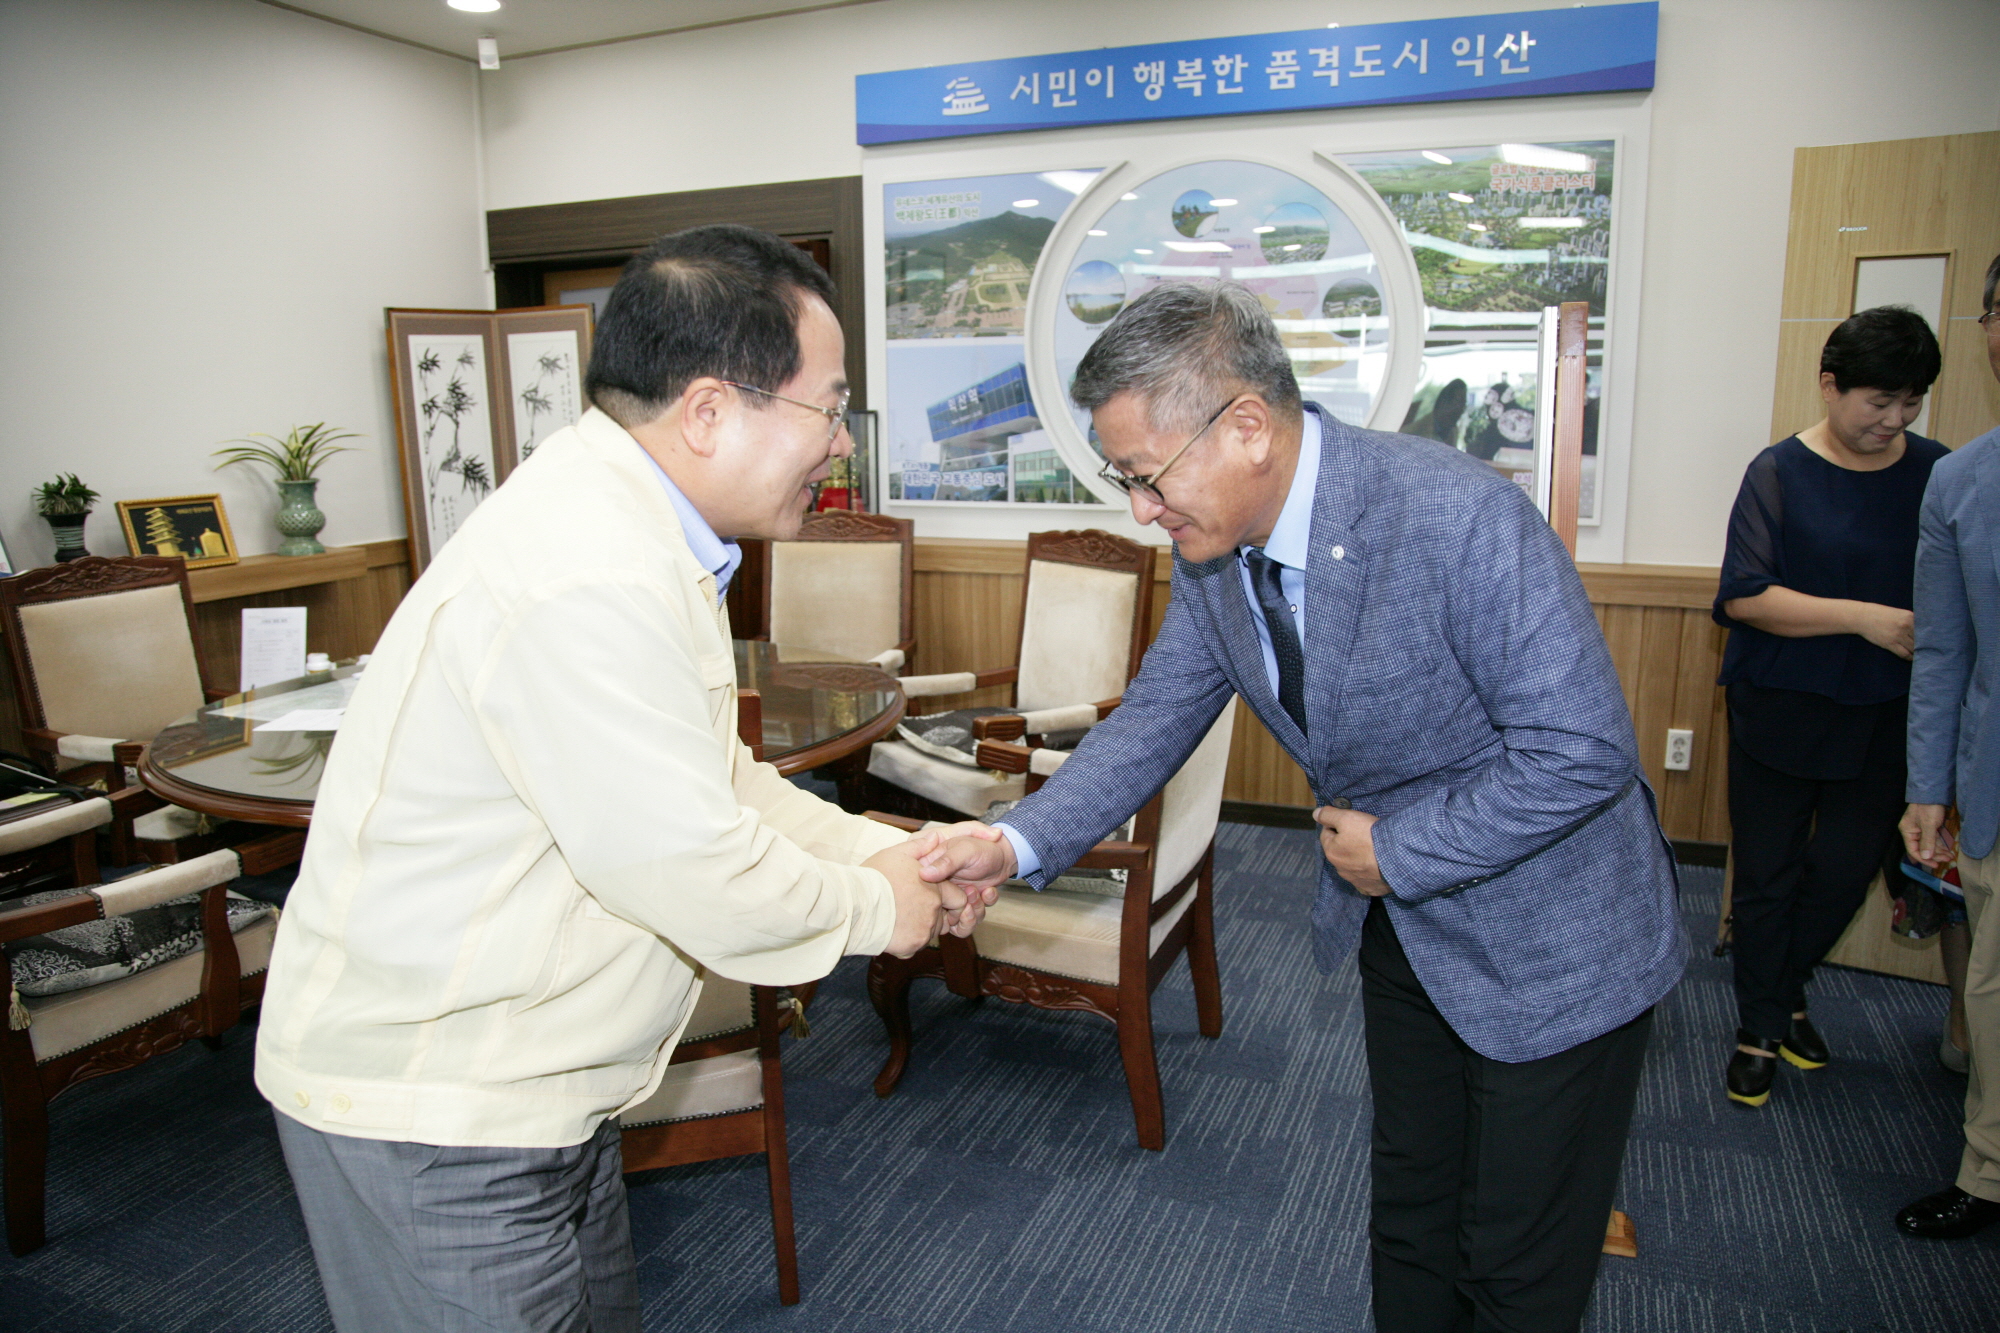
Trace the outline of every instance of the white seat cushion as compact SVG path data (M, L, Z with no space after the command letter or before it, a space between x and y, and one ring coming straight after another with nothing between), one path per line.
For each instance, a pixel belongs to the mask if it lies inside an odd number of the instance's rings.
M950 763L922 754L902 741L879 742L872 747L868 770L871 775L972 817L983 815L991 802L998 800L1019 800L1025 793L1025 776L1013 774L998 776L987 770Z
M763 1106L762 1070L758 1053L753 1050L731 1053L668 1067L660 1087L644 1102L619 1116L621 1128L710 1117Z
M31 1019L29 1034L37 1063L46 1061L138 1025L187 1003L199 993L205 953L196 952L116 981L46 997L21 997ZM275 914L233 936L243 977L262 972L268 964L276 923Z
M998 901L989 910L973 937L982 958L1108 985L1117 985L1119 932L1123 909L1123 898L1053 889L1041 891L1002 888ZM1149 956L1191 906L1196 895L1191 891L1150 929Z
M203 816L195 811L171 804L138 817L133 823L133 835L141 839L171 842L194 836L207 830L203 827Z

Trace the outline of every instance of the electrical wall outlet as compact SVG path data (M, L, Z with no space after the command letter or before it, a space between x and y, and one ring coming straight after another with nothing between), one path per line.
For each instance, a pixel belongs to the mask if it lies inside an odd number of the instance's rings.
M1690 770L1694 732L1690 729L1671 729L1667 730L1667 740L1664 766L1668 771L1686 771Z

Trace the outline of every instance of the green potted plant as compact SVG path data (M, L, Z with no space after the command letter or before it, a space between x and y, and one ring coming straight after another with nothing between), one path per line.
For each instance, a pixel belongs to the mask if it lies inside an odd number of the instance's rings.
M84 525L100 494L69 472L42 484L32 494L38 512L48 523L54 536L57 562L66 562L89 554L84 544Z
M261 433L250 438L228 441L228 447L213 452L224 460L217 468L237 463L258 463L272 467L283 502L276 516L276 526L286 539L276 552L281 555L310 555L324 553L325 547L315 538L327 520L314 501L319 469L331 455L353 449L336 441L360 436L320 423L295 427L283 438Z

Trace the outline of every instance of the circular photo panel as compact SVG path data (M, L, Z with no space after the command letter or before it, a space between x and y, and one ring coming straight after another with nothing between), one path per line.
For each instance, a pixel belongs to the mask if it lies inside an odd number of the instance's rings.
M1213 195L1203 189L1189 189L1179 195L1171 209L1171 220L1174 228L1183 236L1192 239L1203 235L1220 211L1215 204Z
M1052 340L1056 374L1067 387L1082 357L1115 317L1160 284L1222 280L1244 284L1270 314L1304 395L1347 424L1366 424L1388 370L1390 332L1378 260L1350 218L1321 190L1292 172L1265 164L1236 160L1213 160L1171 168L1129 187L1086 225L1090 231L1075 253L1063 294L1072 318L1056 317ZM1072 417L1088 439L1089 419L1079 412Z
M1317 261L1325 257L1330 239L1330 229L1325 216L1317 209L1306 203L1291 202L1282 205L1270 213L1256 230L1267 263L1282 264Z
M1078 320L1090 325L1101 325L1112 319L1124 306L1127 292L1125 278L1113 264L1100 260L1091 260L1078 265L1072 272L1065 286L1064 297L1069 312Z

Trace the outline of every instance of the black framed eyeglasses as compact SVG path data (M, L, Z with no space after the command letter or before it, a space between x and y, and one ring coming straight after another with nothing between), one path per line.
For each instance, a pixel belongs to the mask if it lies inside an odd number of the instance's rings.
M792 398L755 386L732 381L719 381L726 385L805 408L826 417L830 424L826 438L829 443L836 439L846 422L847 410L852 390L842 390L837 407L825 407Z
M1128 495L1136 492L1143 495L1157 504L1165 506L1167 502L1157 483L1188 449L1219 420L1222 415L1244 396L1238 395L1222 405L1193 436L1154 473L1146 476L1129 476L1118 471L1108 459L1097 475Z

